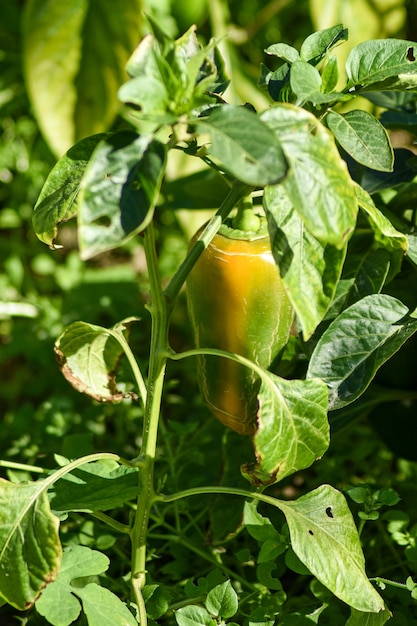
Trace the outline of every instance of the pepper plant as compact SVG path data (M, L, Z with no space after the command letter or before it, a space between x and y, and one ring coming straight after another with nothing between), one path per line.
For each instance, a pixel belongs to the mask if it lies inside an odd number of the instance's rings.
M340 25L309 35L298 50L280 42L267 47L268 66L262 66L259 86L270 95L270 106L263 111L227 102L228 79L216 41L202 46L193 27L175 41L150 18L149 31L127 62L130 79L120 87L119 98L125 106L125 128L81 139L58 161L45 183L32 216L38 238L53 249L59 247L60 224L76 217L80 255L85 261L133 241L145 251L149 289L148 311L151 319L148 362L145 369L129 343L129 332L144 321L135 317L116 321L110 329L80 321L66 327L56 341L56 355L64 376L79 391L100 402L133 402L143 406L143 424L137 454L127 459L110 450L72 459L57 458L59 468L39 480L1 483L0 595L5 602L23 611L33 606L52 625L72 624L83 611L88 624L176 623L182 625L237 623L264 624L285 623L285 600L280 582L269 574L263 577L277 593L268 595L268 608L245 590L245 578L229 572L229 579L194 584L191 570L184 602L174 599L146 575L150 563L149 528L152 511L174 506L178 520L185 499L221 495L239 500L234 536L247 532L261 544L260 568L290 548L296 571L309 575L350 610L346 625L383 624L392 616L383 593L367 575L358 531L344 495L326 483L292 500L274 496L276 484L319 461L329 447L331 432L353 419L357 413L392 399L388 390L382 395L373 382L376 372L417 330L416 305L397 298L396 279L406 263L413 269L417 261L417 245L414 233L416 160L410 144L397 146L400 128L410 137L417 122L417 43L395 39L366 41L351 49L345 67L339 69L333 49L348 39L348 30ZM250 428L235 429L246 458L228 458L229 484L207 484L169 490L156 478L161 406L169 363L180 367L192 358L200 369L200 384L206 400L225 389L246 398L247 385L258 394ZM218 209L195 236L186 255L166 285L161 279L157 243L159 212L177 208L176 191L198 180L199 193L188 197L192 208L204 207L205 193L218 198ZM96 580L109 566L107 555L76 544L61 549L59 522L77 514L92 516L131 542L130 598L119 597ZM230 218L251 244L248 234L265 223L279 286L261 269L236 273L238 251L232 249L223 293L216 293L210 266L192 279ZM186 282L197 347L177 352L170 346L170 325ZM278 319L279 353L262 360L258 354L272 338L265 337L264 319L275 320L276 308L285 302L286 312ZM169 166L178 156L202 164L198 172L172 181ZM229 308L232 290L242 291L256 288L258 307ZM248 338L258 334L259 348L222 340L241 325ZM121 386L116 375L123 356L132 370L136 389ZM212 296L223 304L221 319L200 304ZM261 294L272 289L276 291L261 316ZM316 624L324 605L315 608L310 619ZM276 518L283 520L280 532L273 525ZM406 586L413 593L412 579Z

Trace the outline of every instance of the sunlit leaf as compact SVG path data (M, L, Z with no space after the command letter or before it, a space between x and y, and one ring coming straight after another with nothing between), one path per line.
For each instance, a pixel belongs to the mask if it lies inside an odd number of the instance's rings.
M258 421L258 429L254 437L255 454L257 459L256 464L244 467L243 471L254 484L269 484L277 482L298 470L308 467L325 452L329 444L329 428L327 418L327 387L320 381L286 380L268 373L268 380L263 380L259 397L260 405Z
M417 331L417 319L411 316L406 306L391 296L383 294L374 294L366 297L355 303L340 314L322 335L314 350L308 367L307 378L320 378L327 384L329 391L329 409L338 409L356 400L367 388L379 367L391 357L402 345L410 337Z
M287 163L282 151L279 141L270 131L267 125L263 123L255 113L245 108L228 105L217 108L199 125L210 134L210 143L207 147L209 154L216 158L227 171L238 179L250 185L263 186L281 181L287 170Z
M346 253L346 248L340 248L328 243L324 245L312 235L290 202L283 185L268 186L263 194L273 255L277 263L286 288L302 328L304 337L308 339L322 320L333 300L341 273Z
M316 65L337 45L347 40L348 36L348 29L344 28L342 24L338 24L329 28L313 33L306 38L302 44L300 51L300 55L302 59L308 61L314 65Z
M354 110L343 114L332 111L328 112L326 116L326 122L331 130L334 134L336 139L346 152L352 156L359 163L375 170L392 172L394 156L389 140L387 132L380 122L372 115L366 111L358 110Z
M383 39L363 41L352 49L346 61L346 69L348 80L347 87L351 90L368 90L413 89L417 88L417 79L416 75L417 65L417 43L410 41L387 38Z
M56 239L58 232L58 226L76 216L78 212L81 182L90 158L97 145L106 135L98 134L81 140L71 148L57 163L51 171L46 180L35 205L32 219L34 230L39 239L51 247L56 247Z
M58 533L58 518L51 514L45 486L42 481L31 483L12 483L0 478L0 596L13 606L21 611L26 610L34 603L43 588L55 579L60 568L62 551Z
M298 557L311 573L337 597L358 610L378 613L384 609L384 602L367 578L365 571L365 562L358 534L352 515L342 494L329 485L323 485L294 501L276 503L285 515L290 530L291 546Z
M261 118L271 129L281 144L290 167L287 175L282 183L293 206L304 222L309 233L323 243L329 243L343 249L355 226L358 206L346 164L341 158L330 132L309 112L291 105L279 104L262 113Z
M212 619L210 615L206 609L198 606L190 605L178 609L175 613L175 618L178 626L215 626L216 622Z

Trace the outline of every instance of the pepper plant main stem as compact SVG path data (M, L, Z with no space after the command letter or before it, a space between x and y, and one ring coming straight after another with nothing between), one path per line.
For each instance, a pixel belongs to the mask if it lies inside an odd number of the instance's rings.
M178 295L189 272L204 248L216 233L222 222L241 198L248 194L252 188L237 182L231 189L202 238L203 247L195 247L182 264L164 293L162 289L155 244L154 226L152 222L144 231L144 247L149 277L151 302L147 307L151 315L151 344L141 450L140 454L135 461L139 474L139 488L135 518L130 532L132 547L131 569L133 595L138 608L138 618L141 626L146 626L147 622L146 609L142 592L146 582L146 553L149 516L152 505L157 498L154 487L154 469L161 402L167 361L172 352L169 346L168 334L170 317Z
M132 572L132 588L138 608L140 626L146 626L147 622L146 610L142 594L142 590L146 582L146 541L150 509L155 498L154 485L154 468L158 428L162 394L167 359L165 354L169 348L168 337L169 311L162 290L156 254L153 224L150 224L144 232L144 245L150 282L151 302L148 306L152 318L150 356L148 375L148 386L143 428L141 453L137 460L139 471L139 490L135 517L131 532L132 552L131 568Z

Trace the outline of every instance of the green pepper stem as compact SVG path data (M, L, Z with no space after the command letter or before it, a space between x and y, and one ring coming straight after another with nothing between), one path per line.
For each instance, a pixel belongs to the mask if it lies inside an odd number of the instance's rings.
M222 223L239 201L250 193L253 188L241 182L236 182L233 186L216 213L211 219L194 244L186 257L172 278L165 291L165 295L168 300L173 303L182 288L189 273L203 251L209 244L219 229Z
M233 218L232 223L233 228L241 231L250 232L257 232L261 225L261 220L259 216L254 213L253 204L250 197L244 197L238 204L238 208L236 216Z

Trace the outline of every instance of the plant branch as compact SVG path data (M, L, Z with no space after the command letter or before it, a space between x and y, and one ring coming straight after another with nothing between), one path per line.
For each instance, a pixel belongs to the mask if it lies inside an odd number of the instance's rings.
M147 307L151 315L152 321L148 383L142 437L142 447L136 464L140 464L139 479L139 492L134 522L130 533L132 546L131 570L132 574L132 588L138 609L139 624L146 626L147 622L146 609L142 593L142 589L146 583L146 554L147 538L150 510L155 500L154 483L154 467L161 402L168 350L168 325L169 319L165 296L162 290L157 259L153 224L151 223L144 232L144 246L150 284L151 303Z
M203 251L209 244L220 227L223 221L242 198L250 194L253 188L243 183L236 182L233 186L216 213L208 223L171 280L165 291L166 298L173 304L182 287L189 273Z

